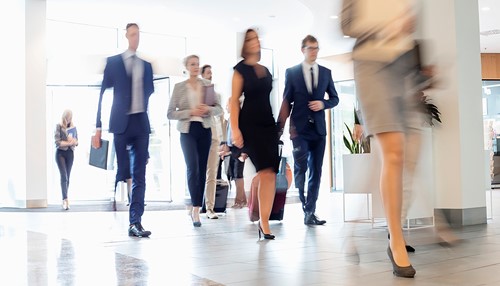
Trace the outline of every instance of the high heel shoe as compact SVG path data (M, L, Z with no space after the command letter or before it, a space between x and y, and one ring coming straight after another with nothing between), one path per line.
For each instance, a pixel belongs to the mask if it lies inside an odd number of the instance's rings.
M202 225L200 221L195 221L194 216L193 218L193 214L191 214L191 216L192 222L194 227L201 227L201 225Z
M414 278L416 271L411 264L409 266L401 267L397 265L393 257L392 251L390 247L391 246L388 246L387 251L389 257L391 261L393 268L393 274L397 276L398 277L410 278Z
M275 235L271 234L268 234L264 233L264 232L261 227L259 223L258 228L259 239L261 239L261 234L263 235L264 239L275 239Z

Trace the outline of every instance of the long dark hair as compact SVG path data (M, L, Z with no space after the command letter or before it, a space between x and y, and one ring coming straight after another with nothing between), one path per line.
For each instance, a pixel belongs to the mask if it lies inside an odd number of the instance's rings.
M245 59L247 58L248 54L246 51L246 45L248 34L253 32L254 33L258 36L258 34L256 30L252 28L250 28L246 30L245 35L243 41L241 53L241 57ZM261 57L261 50L259 50L258 55L258 61L260 61ZM260 42L259 43L260 45Z

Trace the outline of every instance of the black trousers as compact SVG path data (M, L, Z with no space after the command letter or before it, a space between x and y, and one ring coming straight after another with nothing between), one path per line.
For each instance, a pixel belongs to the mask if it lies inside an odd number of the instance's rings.
M117 173L116 178L126 178L130 175L132 179L132 191L129 212L129 220L130 224L141 223L143 212L144 214L144 205L146 185L146 165L148 157L149 137L149 130L144 129L143 124L146 113L130 114L127 128L123 134L114 134L114 140L117 162Z
M204 194L206 179L206 174L208 157L211 144L211 128L204 128L201 122L191 122L189 133L181 133L180 141L187 169L187 182L192 204L195 207L201 207Z
M67 199L68 190L69 186L71 169L74 161L74 154L73 150L69 148L68 150L64 150L56 149L56 161L60 174L60 180L62 195L62 200Z

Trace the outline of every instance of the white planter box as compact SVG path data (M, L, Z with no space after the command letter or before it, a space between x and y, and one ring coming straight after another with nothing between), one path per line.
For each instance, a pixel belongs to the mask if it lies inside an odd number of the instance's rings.
M343 155L343 166L344 196L347 194L361 194L365 193L371 195L371 219L381 218L385 218L385 214L383 209L379 187L380 165L377 142L372 140L371 154L349 154ZM432 130L429 128L425 128L422 132L422 147L420 156L414 178L413 187L413 201L408 211L407 219L430 218L434 217L434 187L432 155ZM350 206L344 205L344 220L345 218L345 208Z

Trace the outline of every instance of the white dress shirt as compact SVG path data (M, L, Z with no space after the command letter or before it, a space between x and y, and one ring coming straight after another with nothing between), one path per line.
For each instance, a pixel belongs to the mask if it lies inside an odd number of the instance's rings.
M127 49L122 55L123 59L128 75L132 77L132 97L131 106L129 114L133 114L138 113L145 112L144 101L143 86L144 68L144 64L142 60L137 57L135 53Z

